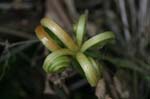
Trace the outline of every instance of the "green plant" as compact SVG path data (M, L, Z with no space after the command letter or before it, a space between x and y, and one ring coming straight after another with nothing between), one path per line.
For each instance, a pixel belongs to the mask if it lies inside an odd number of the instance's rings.
M102 47L102 46L111 41L115 38L114 33L110 32L107 32L101 33L91 38L86 41L84 41L84 39L86 27L87 14L84 14L80 16L79 20L75 26L74 27L74 31L76 35L76 42L58 25L52 20L48 18L43 18L41 21L41 25L37 27L35 31L37 35L37 36L41 41L52 53L47 56L44 62L43 69L48 73L54 73L63 71L63 70L69 66L72 61L72 60L76 60L80 65L81 66L81 70L83 71L86 78L90 84L92 86L96 86L97 83L101 76L101 68L100 70L101 63L97 63L95 59L92 57L84 53L88 50L88 49L94 46L98 45Z

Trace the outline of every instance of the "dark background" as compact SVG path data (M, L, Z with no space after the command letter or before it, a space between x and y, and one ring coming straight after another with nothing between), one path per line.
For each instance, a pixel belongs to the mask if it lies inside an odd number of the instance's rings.
M150 0L0 0L0 99L98 99L150 99ZM80 14L84 13L85 9L89 11L88 19L87 32L89 37L101 32L108 31L113 31L116 36L116 41L114 45L108 45L98 51L102 53L102 58L96 57L104 63L102 71L103 78L100 80L98 85L94 88L90 87L90 86L82 76L74 69L70 68L61 73L55 74L50 74L46 75L42 68L42 66L44 59L49 53L47 49L40 43L35 35L34 30L37 25L40 24L40 19L45 16L50 17L54 20L60 25L67 31L71 34L73 34L72 30L72 26L78 19Z

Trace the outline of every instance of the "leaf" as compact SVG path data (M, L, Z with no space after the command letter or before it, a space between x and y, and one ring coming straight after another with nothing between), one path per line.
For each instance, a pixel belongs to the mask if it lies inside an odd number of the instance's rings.
M73 40L68 34L69 33L65 33L67 32L65 31L58 25L52 20L48 18L44 18L41 20L41 24L45 27L52 31L52 33L54 33L60 40L61 41L62 41L64 45L68 48L72 50L75 50L75 52L78 48L74 41Z
M58 50L53 52L47 56L44 62L44 63L43 67L46 72L51 72L52 73L58 71L58 72L62 70L67 67L68 63L69 65L70 59L69 60L68 55L74 55L74 53L68 49L60 49Z
M110 41L115 38L115 36L113 32L103 32L105 33L101 33L95 36L84 42L82 47L81 48L82 53L83 52L90 48L91 47L97 44L101 44L104 45L106 41L107 43L110 39Z
M76 27L75 34L76 32L76 37L78 45L79 46L83 45L82 44L82 40L83 41L86 27L87 14L82 14L84 15L81 15L77 24Z
M92 87L96 86L97 83L99 79L100 78L96 76L98 76L97 73L93 67L91 62L89 61L88 57L83 54L84 53L79 52L76 54L76 58L79 63L81 66L82 70L83 70L86 77L91 86L94 86Z
M59 44L58 46L56 42L55 44L55 40L54 37L49 36L47 32L45 32L44 28L40 25L36 27L35 31L37 36L40 40L50 51L54 51L60 48Z

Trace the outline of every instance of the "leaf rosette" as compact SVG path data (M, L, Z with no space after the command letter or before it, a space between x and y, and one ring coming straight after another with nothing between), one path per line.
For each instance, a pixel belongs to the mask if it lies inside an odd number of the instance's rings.
M77 23L74 27L75 36L76 40L73 40L71 36L63 29L57 24L52 20L48 18L43 18L41 21L41 25L37 26L37 27L35 30L37 36L40 40L52 53L49 54L46 58L43 65L44 70L48 73L54 73L61 72L71 65L72 60L75 59L79 64L86 78L91 86L96 86L98 81L101 77L101 63L97 62L92 56L88 56L88 55L84 53L89 49L96 45L99 45L99 47L103 46L109 42L112 42L110 41L114 40L115 36L113 32L106 32L98 34L91 38L85 41L84 42L86 30L87 13L82 15L81 15Z

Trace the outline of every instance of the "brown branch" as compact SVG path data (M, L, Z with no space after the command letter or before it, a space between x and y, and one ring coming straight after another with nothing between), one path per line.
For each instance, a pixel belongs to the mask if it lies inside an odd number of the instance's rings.
M129 26L128 21L127 14L125 6L125 0L118 0L118 4L120 11L122 21L123 25L124 29L123 27L124 31L125 40L128 41L132 38L131 37L129 30Z
M4 27L0 27L0 33L6 35L6 34L9 35L20 37L26 39L33 39L36 38L32 35L30 35L30 34L25 32L19 31L12 29Z

